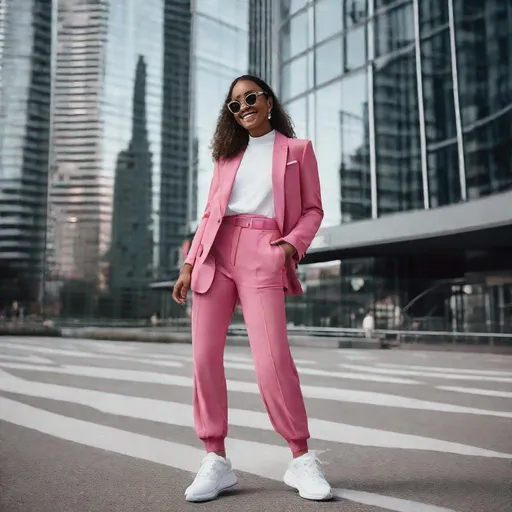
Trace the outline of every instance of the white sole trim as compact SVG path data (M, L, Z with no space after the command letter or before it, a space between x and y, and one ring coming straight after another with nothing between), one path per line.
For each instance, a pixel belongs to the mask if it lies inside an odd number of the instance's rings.
M199 502L210 501L215 499L222 493L231 489L237 485L238 481L234 471L225 475L227 481L222 481L219 486L211 492L207 494L199 495L185 495L186 501L193 502Z
M324 501L329 500L333 498L333 493L332 489L326 494L314 494L316 495L306 493L300 486L296 477L291 471L287 470L284 476L284 483L288 486L296 490L302 498L310 500L319 501Z

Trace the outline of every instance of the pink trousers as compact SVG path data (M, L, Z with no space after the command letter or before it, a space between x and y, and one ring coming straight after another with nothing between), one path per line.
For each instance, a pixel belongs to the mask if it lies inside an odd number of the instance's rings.
M271 246L270 242L281 237L275 221L261 217L239 215L224 219L211 250L216 263L215 277L209 290L203 294L194 293L192 299L192 327L194 374L194 417L196 433L203 442L208 452L225 450L224 442L228 431L228 415L227 392L223 358L227 332L236 304L240 301L249 338L258 385L263 401L273 427L287 442L294 453L306 449L309 436L308 421L298 375L288 344L282 272L285 264L285 252L280 246Z

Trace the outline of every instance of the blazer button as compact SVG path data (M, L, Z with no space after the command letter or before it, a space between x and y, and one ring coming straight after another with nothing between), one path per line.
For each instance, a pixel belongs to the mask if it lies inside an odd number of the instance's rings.
M218 219L217 223L220 224L221 223L221 219Z

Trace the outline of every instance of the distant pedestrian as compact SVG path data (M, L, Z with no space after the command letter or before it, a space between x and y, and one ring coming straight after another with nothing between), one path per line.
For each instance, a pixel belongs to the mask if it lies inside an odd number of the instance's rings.
M220 492L237 484L237 478L224 449L228 428L228 408L223 356L227 332L236 304L240 301L254 357L259 389L274 428L287 441L293 455L284 476L284 483L298 490L303 498L314 500L331 499L332 491L321 470L317 456L308 450L308 422L298 375L288 344L284 296L303 293L295 268L309 247L320 226L323 216L317 161L310 141L296 139L291 122L270 87L258 77L244 75L233 82L221 111L213 142L214 172L206 208L173 292L174 301L184 305L189 287L193 290L192 311L192 327L194 374L194 416L197 435L204 442L207 454L196 477L185 493L187 501L204 501L216 498Z
M365 337L369 339L372 338L374 329L374 318L370 312L368 312L364 318L362 324L363 329L365 333Z

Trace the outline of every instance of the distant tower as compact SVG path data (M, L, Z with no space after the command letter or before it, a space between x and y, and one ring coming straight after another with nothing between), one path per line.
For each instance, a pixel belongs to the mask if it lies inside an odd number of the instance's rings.
M275 16L273 12L273 4L277 3L273 0L250 0L249 7L249 73L258 76L271 85L273 78L272 67L272 53L278 48L273 44L274 38L274 32L273 23L275 20Z
M147 73L144 58L140 56L137 63L133 97L132 116L132 136L128 148L118 155L115 175L113 216L112 223L112 242L110 256L110 277L111 293L115 303L129 304L139 290L143 290L152 277L153 237L151 225L152 199L152 158L148 140L146 112L146 83ZM117 310L120 316L139 316L128 306Z

